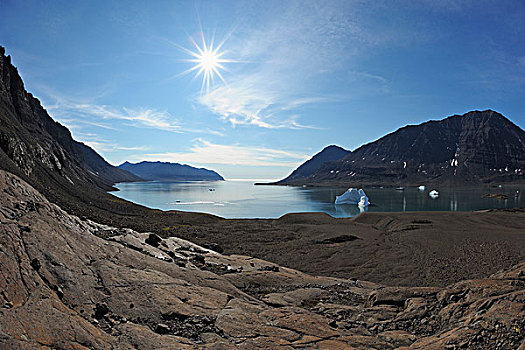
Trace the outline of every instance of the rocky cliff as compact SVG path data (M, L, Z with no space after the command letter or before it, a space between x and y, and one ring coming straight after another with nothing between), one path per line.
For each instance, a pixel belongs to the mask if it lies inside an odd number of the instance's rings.
M163 239L153 234L106 226L70 215L51 203L21 179L5 171L0 171L0 268L0 347L12 349L153 349L166 348L189 349L263 349L273 348L298 349L310 348L327 349L379 348L442 349L446 348L513 349L524 348L525 264L520 264L484 279L463 281L446 287L387 287L353 278L315 277L259 259L235 255L225 256L175 237ZM109 241L97 237L102 232L112 232Z
M145 180L170 181L220 181L225 179L215 171L203 168L198 168L183 164L164 162L152 162L144 161L139 163L134 163L126 162L118 166L119 168L130 172Z
M525 132L502 115L493 110L469 112L463 115L455 115L439 121L431 121L418 125L404 127L373 142L362 146L340 160L325 163L308 177L301 179L286 178L279 183L285 184L301 184L305 183L318 184L372 185L410 185L431 184L472 185L486 183L521 182L525 181Z
M113 166L108 163L91 148L73 139L68 129L53 120L35 97L30 93L26 91L17 70L11 63L10 56L5 56L5 49L0 46L0 169L8 170L26 179L44 193L54 199L66 194L73 195L77 192L87 189L109 190L114 182L140 180L137 176Z

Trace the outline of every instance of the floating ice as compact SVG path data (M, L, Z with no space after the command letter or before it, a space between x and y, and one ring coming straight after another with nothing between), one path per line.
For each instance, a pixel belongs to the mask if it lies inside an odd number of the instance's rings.
M336 196L335 204L349 204L358 205L362 207L366 207L370 204L368 198L365 193L362 189L349 188L349 189L339 196Z
M417 188L421 191L424 191L426 188L426 186L422 185Z
M429 196L432 198L437 198L439 196L439 192L437 190L433 190L429 192Z
M366 196L361 196L360 200L358 204L358 206L363 208L368 206L369 204L368 197Z

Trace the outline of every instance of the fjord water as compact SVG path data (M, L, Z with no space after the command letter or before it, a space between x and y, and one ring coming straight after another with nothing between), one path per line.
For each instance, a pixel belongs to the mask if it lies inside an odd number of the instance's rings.
M254 186L255 180L230 180L224 181L176 182L146 182L120 183L115 186L121 191L112 192L116 196L151 208L210 213L226 218L277 218L287 213L296 212L324 212L335 217L350 217L358 215L360 211L356 205L334 205L335 196L343 193L347 188L327 188L272 186ZM525 207L525 196L517 186L509 186L501 188L473 188L461 189L437 188L440 194L438 198L433 199L428 196L429 188L425 191L420 191L416 188L406 188L403 192L391 188L364 188L372 204L367 210L382 212L417 211L465 211L487 209ZM498 194L506 194L509 199L483 198L487 193Z

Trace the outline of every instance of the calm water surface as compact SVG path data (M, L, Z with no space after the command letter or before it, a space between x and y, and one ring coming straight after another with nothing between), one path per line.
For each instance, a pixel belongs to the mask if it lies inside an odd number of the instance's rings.
M112 193L121 198L152 208L167 210L174 209L184 211L211 213L226 218L277 218L287 213L296 212L324 212L336 217L350 217L361 213L356 205L334 205L335 196L343 193L347 188L317 188L274 186L254 186L255 180L227 180L229 181L195 182L150 182L120 183L115 186L120 190ZM496 208L506 208L525 207L525 196L519 187L510 186L501 188L459 189L436 188L441 195L437 198L433 199L428 196L429 188L425 191L420 191L416 188L406 188L403 192L392 189L364 189L373 205L367 210L380 212L403 211L465 211ZM509 199L482 198L486 193L505 193Z

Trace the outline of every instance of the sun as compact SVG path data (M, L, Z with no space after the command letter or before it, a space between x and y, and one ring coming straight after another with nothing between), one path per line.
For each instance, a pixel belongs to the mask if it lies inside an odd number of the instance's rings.
M221 70L227 70L222 63L233 62L233 61L223 58L225 51L221 51L222 45L224 44L225 40L215 47L213 37L208 44L203 34L201 34L201 44L199 45L194 39L190 37L191 41L195 47L195 51L188 50L183 48L185 52L194 57L185 61L194 63L194 66L187 70L185 73L196 71L195 77L202 75L202 83L201 92L204 91L208 92L216 76L225 84L227 84L221 73Z

